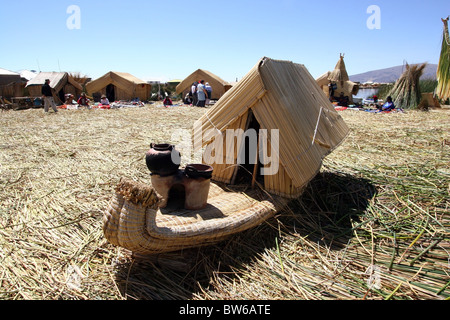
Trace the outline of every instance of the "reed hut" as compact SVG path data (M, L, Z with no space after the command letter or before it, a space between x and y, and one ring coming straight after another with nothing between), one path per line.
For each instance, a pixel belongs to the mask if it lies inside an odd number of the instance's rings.
M290 198L298 197L305 186L319 171L324 157L340 144L350 130L303 64L276 60L264 57L203 116L194 125L194 143L196 150L204 146L203 161L214 167L213 180L228 183L236 183L249 172L252 177L252 184L260 182L266 191L279 196ZM257 132L257 152L250 153L256 148L251 147L250 134ZM245 134L240 136L236 135L237 131Z
M142 101L146 101L150 99L151 95L151 84L148 83L128 73L111 71L95 80L91 81L86 84L86 90L89 95L93 97L96 102L100 101L101 95L106 95L106 96L110 102L118 100L131 100L137 98Z
M444 25L442 44L441 50L440 57L437 70L437 78L438 84L436 90L436 96L440 99L444 101L450 98L450 39L448 27L448 23L449 17L445 19L441 19Z
M14 72L4 69L0 68L0 85L7 85L13 82L17 82L21 80L21 77L19 73Z
M336 85L336 88L334 92L334 96L338 98L342 91L344 96L348 96L350 103L353 103L353 95L357 94L359 90L359 86L357 83L350 81L346 68L344 60L344 55L340 53L340 57L334 69L325 73L315 80L320 87L329 98L334 98L330 96L329 87L330 82Z
M83 89L81 85L77 82L66 72L41 72L32 79L27 82L26 89L28 89L29 95L32 97L42 97L41 89L44 84L46 79L50 79L50 86L54 91L56 95L60 102L65 102L64 95L67 94L72 94L76 97L79 97ZM54 100L57 102L58 104L58 100Z
M231 87L231 84L222 79L216 75L206 70L198 69L191 74L182 81L176 86L176 94L182 94L183 99L190 90L193 83L202 80L209 83L212 88L212 95L211 99L216 100L220 99Z
M19 73L14 72L4 69L0 68L0 96L7 98L17 97L23 95L24 88L26 84L26 81L24 81Z

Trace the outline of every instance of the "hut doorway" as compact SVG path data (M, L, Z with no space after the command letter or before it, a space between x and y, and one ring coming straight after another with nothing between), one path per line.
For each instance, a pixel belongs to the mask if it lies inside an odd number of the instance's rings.
M58 92L58 96L59 100L63 103L65 103L65 94L64 89L62 89Z
M106 96L109 101L112 102L116 100L115 97L115 86L112 84L110 84L106 86Z
M249 184L254 185L256 180L257 181L264 184L264 180L260 172L260 163L258 154L259 150L259 133L260 125L254 116L254 115L250 108L245 129L244 140L241 149L238 154L238 166L234 173L232 180L232 184Z

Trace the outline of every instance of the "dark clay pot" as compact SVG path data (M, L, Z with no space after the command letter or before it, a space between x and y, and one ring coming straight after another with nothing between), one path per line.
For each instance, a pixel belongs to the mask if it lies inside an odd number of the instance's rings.
M213 167L203 164L188 164L185 169L185 174L189 177L194 179L201 178L209 179L212 177Z
M146 164L151 173L163 176L167 176L176 173L179 167L180 163L181 156L180 152L176 150L174 145L166 144L160 144L150 143L150 150L147 151L145 159L146 159ZM174 157L172 161L172 153Z

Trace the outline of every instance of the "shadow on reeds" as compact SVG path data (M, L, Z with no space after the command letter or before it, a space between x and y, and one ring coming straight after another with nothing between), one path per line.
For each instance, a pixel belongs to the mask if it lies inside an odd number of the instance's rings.
M123 297L130 299L187 300L204 296L205 291L218 289L211 287L214 279L224 276L229 279L235 277L239 270L244 270L265 251L276 250L282 239L285 246L301 238L326 247L330 250L342 250L353 236L352 223L358 223L360 216L365 212L370 200L376 195L376 188L366 180L348 175L326 172L317 175L306 187L301 197L290 202L287 207L273 218L259 226L232 236L229 240L210 246L185 250L146 258L138 257L118 266L116 274L116 283Z

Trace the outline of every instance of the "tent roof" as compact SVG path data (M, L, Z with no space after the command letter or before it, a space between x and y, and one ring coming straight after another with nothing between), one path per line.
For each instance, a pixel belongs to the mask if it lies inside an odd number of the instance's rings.
M316 79L316 83L317 82L319 86L323 86L328 84L330 80L329 79L330 73L332 72L328 71L327 71Z
M20 73L20 75L21 77L26 79L29 80L34 79L32 78L36 77L37 73L29 70L22 70Z
M272 148L272 152L278 152L280 164L284 169L296 187L302 187L313 178L320 168L323 157L339 145L348 133L349 129L304 65L298 64L288 61L275 60L264 57L258 63L249 73L234 86L210 109L194 124L194 137L203 137L202 146L209 144L218 130L223 132L251 109L262 129L278 129L279 135L278 151Z
M12 71L0 68L0 85L7 85L12 83L21 81L21 78L19 73L12 72Z
M16 76L14 75L20 76L20 74L6 69L0 68L0 75L11 75Z
M198 81L203 79L210 84L213 89L217 86L232 86L228 82L222 79L216 75L206 70L198 69L195 71L178 84L176 88L176 93L179 94L185 90L190 88L194 82Z
M86 84L87 91L91 93L96 92L100 90L110 84L112 84L118 87L123 90L128 91L136 85L141 84L146 84L148 83L128 73L111 71L101 77Z
M32 79L28 81L26 87L33 86L41 86L45 84L45 80L48 79L50 80L50 86L57 91L61 90L64 85L68 82L76 88L82 91L82 86L77 82L66 72L41 72Z

